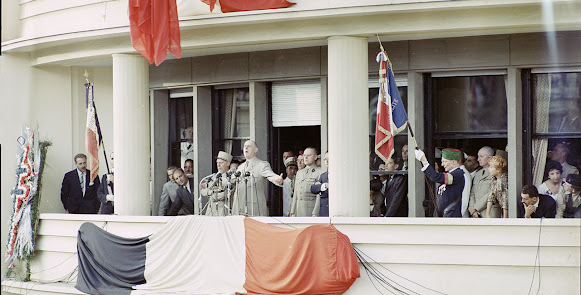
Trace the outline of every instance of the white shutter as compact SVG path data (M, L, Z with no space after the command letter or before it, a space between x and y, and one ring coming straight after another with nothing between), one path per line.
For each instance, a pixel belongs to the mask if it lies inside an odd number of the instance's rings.
M306 126L312 126L321 125L321 87L320 80L281 81L272 83L272 115L273 127Z

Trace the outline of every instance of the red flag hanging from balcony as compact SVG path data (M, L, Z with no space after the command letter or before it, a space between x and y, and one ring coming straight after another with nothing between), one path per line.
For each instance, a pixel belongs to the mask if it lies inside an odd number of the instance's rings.
M296 4L283 0L219 0L219 2L222 12L226 13L227 12L245 11L283 8Z
M176 57L180 59L182 53L181 49L179 23L177 12L176 0L129 0L129 12L131 39L133 47L148 60L150 64L155 63L157 65L161 64L167 56L167 49Z

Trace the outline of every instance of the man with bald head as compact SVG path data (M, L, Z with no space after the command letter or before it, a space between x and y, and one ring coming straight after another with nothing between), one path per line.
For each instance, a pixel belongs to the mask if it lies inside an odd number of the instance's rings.
M317 195L311 192L311 186L315 184L320 175L324 172L321 168L316 165L317 153L316 148L310 147L305 149L303 154L305 167L297 172L293 194L293 200L291 206L291 216L305 216L309 217L314 216L319 216L319 207L315 207L316 203Z
M579 174L579 170L574 166L568 163L567 162L567 158L570 151L568 147L565 144L561 143L556 145L552 151L548 153L548 157L553 161L560 163L562 167L563 171L561 175L564 182L569 174Z
M246 161L240 165L236 171L241 173L238 178L239 182L237 186L233 208L233 215L260 216L268 216L269 211L267 206L265 193L266 179L281 188L283 184L282 172L279 176L273 172L269 163L261 160L256 157L258 150L257 144L253 140L249 140L244 143L243 152Z
M474 177L470 193L468 211L470 216L476 218L485 216L486 214L488 196L490 192L491 186L493 179L489 172L488 167L490 166L488 162L491 157L495 155L494 150L488 146L484 146L478 151L477 156L478 164L483 168L478 171ZM501 209L499 204L493 204L491 211L491 217L498 218L501 216Z

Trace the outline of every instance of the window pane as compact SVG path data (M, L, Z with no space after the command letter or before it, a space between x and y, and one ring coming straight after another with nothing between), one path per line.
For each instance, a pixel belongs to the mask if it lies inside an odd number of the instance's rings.
M536 133L559 132L577 132L581 133L581 73L553 73L549 74L537 74L533 75L533 103L534 109L533 114L534 129Z
M193 97L185 97L183 98L171 98L169 101L169 139L170 143L169 158L169 165L174 165L180 167L183 165L186 159L193 159Z
M493 131L506 132L507 128L507 103L504 76L500 75L492 75L488 76L460 77L446 77L433 79L436 112L435 116L436 122L436 132L466 131L473 132Z
M235 88L231 89L224 89L216 90L218 95L219 111L218 111L220 130L219 148L235 156L241 155L241 143L250 137L250 127L249 88Z

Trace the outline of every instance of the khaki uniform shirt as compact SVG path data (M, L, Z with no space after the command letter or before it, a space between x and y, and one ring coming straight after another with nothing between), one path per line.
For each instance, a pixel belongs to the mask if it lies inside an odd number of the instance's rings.
M319 216L319 208L315 208L315 206L317 195L311 193L311 187L325 170L315 165L310 165L298 171L295 177L295 184L293 194L293 199L291 207L291 213L298 217L303 216Z
M229 202L235 187L234 185L231 185L230 190L230 195L228 195L228 186L227 186L229 179L226 175L226 173L221 173L220 181L216 181L216 175L213 175L208 183L213 183L212 187L207 187L200 191L201 195L208 198L208 207L206 210L206 216L225 216L229 215L229 210L230 206Z
M490 194L493 178L486 167L477 172L473 180L470 195L469 203L469 207L473 207L475 210L479 211L483 218L486 216L486 211L488 198ZM497 204L493 204L491 211L491 217L498 218L502 216L501 213L500 204L496 203Z

